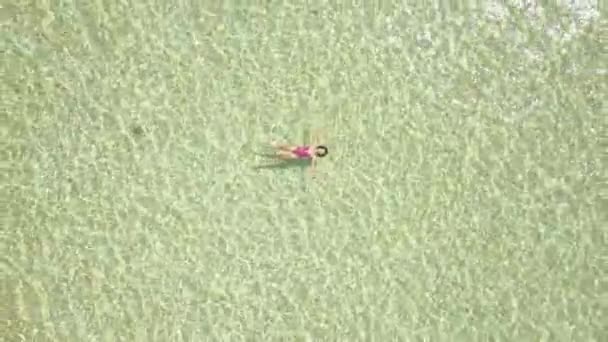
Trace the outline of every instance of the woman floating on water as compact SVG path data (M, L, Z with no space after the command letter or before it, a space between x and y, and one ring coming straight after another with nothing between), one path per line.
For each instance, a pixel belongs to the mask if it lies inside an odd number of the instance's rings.
M316 144L308 145L299 145L285 144L273 142L271 145L274 149L274 153L265 155L266 156L271 157L285 161L310 161L310 171L313 172L316 166L317 158L323 158L328 154L329 150L325 145Z

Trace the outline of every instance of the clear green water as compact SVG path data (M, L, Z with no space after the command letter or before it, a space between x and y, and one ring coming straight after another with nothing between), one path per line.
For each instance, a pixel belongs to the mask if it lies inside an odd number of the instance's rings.
M599 194L605 174L599 140L605 124L606 64L602 58L606 19L599 14L590 25L563 8L547 8L533 19L530 10L471 9L418 6L301 5L284 2L232 2L207 6L187 1L51 1L30 5L2 5L0 12L4 176L0 308L1 330L6 341L261 341L290 340L391 341L605 341L607 232L599 228L605 220L606 204ZM265 163L251 153L271 140L301 141L309 128L323 128L331 155L320 162L317 179L311 180L300 167L256 170L253 166Z

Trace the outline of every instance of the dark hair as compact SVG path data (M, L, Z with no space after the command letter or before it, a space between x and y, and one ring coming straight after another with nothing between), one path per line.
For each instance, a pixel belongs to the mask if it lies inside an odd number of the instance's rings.
M319 145L315 147L315 155L318 157L323 157L327 155L328 153L328 149L326 146L322 145ZM319 151L320 150L322 151Z

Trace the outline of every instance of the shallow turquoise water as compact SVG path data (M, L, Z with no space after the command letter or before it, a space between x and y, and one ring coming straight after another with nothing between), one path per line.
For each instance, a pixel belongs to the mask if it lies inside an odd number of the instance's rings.
M430 339L435 340L601 340L601 257L607 237L599 228L599 141L601 94L606 93L598 34L601 23L572 27L567 13L544 11L545 26L518 12L419 8L279 5L256 6L202 6L103 2L79 6L68 2L41 7L3 7L4 84L1 89L6 96L8 173L4 183L8 212L3 238L5 282L1 294L10 340L118 341L333 339L338 340ZM272 140L301 141L309 128L322 128L332 153L320 163L318 178L312 181L300 168L254 170L262 162L250 152Z

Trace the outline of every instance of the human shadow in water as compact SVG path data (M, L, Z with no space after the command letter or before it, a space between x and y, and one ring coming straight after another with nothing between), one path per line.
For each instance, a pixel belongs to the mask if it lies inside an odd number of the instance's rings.
M258 155L264 157L273 159L277 162L265 164L253 166L253 169L259 170L262 169L273 169L277 170L286 169L297 168L304 169L310 166L310 160L281 160L277 159L275 155L271 154L265 154L255 153Z

